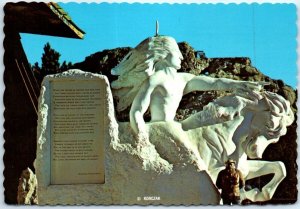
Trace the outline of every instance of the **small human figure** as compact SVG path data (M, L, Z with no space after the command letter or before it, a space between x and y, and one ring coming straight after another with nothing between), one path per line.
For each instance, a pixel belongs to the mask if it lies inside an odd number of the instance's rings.
M220 171L217 178L216 182L216 186L220 189L222 190L221 193L221 197L223 201L223 204L229 205L234 204L240 204L241 200L240 199L240 189L244 187L245 185L244 179L241 172L237 169L235 165L236 163L237 162L232 159L230 159L226 161L226 167L225 169Z

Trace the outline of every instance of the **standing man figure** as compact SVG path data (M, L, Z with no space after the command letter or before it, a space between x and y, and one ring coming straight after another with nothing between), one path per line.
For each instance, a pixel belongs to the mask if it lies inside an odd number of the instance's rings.
M218 188L222 190L221 193L221 197L223 201L223 204L231 205L232 204L240 204L240 189L244 187L245 184L244 179L241 172L237 169L236 168L235 164L236 162L234 160L230 159L224 164L226 164L226 168L224 170L220 171L217 178L216 185Z

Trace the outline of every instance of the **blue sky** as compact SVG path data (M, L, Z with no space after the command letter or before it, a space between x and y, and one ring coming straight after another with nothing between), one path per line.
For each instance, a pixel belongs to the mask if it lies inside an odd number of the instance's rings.
M185 41L196 49L205 51L207 57L250 57L253 65L265 74L274 79L282 79L289 85L295 88L297 83L296 48L296 37L297 33L296 22L296 6L292 4L230 4L226 5L222 4L147 4L113 4L103 3L99 4L75 3L60 3L61 7L70 15L72 19L86 34L84 40L26 34L21 35L24 48L30 63L40 62L44 44L47 42L62 55L59 61L81 62L88 55L102 50L128 46L134 47L147 37L155 35L155 21L158 20L160 25L160 34L174 37L178 42Z

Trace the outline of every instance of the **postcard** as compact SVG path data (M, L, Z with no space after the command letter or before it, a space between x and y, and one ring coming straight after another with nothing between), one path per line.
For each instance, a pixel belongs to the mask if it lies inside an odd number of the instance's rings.
M4 150L3 154L4 172L4 202L8 205L159 205L167 206L194 205L248 205L293 204L297 202L297 38L297 6L295 2L233 2L229 4L206 1L185 2L105 2L95 1L91 3L68 1L36 2L13 1L3 3L4 19L4 66L3 79L5 87L3 97L4 107Z

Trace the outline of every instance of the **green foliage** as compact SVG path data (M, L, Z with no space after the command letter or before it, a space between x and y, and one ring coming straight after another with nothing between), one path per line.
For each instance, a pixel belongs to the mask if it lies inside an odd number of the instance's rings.
M50 43L46 43L44 47L44 51L41 58L42 60L42 66L40 67L38 62L35 63L32 67L34 74L38 81L41 82L44 76L52 74L60 73L72 68L73 64L70 62L67 63L65 60L60 66L59 60L60 56L61 56L59 52L52 48L51 47Z
M62 72L66 71L72 67L72 63L70 62L67 63L65 60L61 65L60 68L60 72Z
M44 52L42 55L42 66L41 71L43 75L53 74L58 73L60 72L60 68L59 59L61 55L58 52L51 48L50 44L49 43L45 43L47 44L44 47Z
M35 64L31 66L31 68L36 79L39 84L40 84L43 78L42 74L41 73L42 71L40 67L38 62L35 62Z

